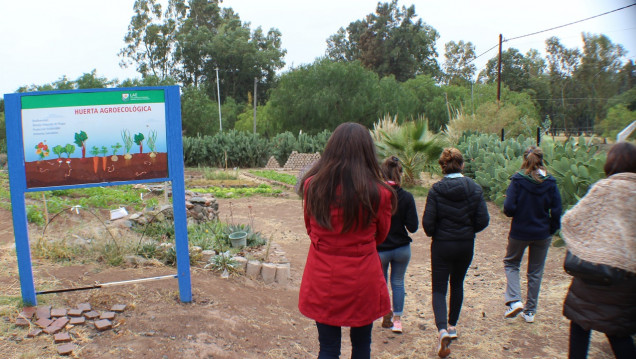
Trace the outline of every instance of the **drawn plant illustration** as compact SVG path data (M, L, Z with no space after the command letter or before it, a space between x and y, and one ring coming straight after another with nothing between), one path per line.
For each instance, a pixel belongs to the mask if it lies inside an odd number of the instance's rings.
M57 161L59 165L60 164L63 162L62 157L62 155L65 151L65 147L64 147L60 145L57 145L52 148L53 153L57 155L58 157Z
M99 148L95 146L93 146L90 151L90 154L93 155L93 163L94 173L97 173L98 167L98 160L99 160L98 156L100 152Z
M148 135L147 142L147 144L150 150L150 152L149 156L152 158L156 157L156 149L157 131L153 130L151 130Z
M115 162L118 161L117 151L123 146L118 142L114 145L111 145L112 152L113 154L111 157L111 161Z
M49 156L49 149L47 144L45 143L46 141L38 143L35 147L36 153L40 158L40 160L43 160L44 158Z
M87 134L83 131L78 132L80 133L75 133L74 136L75 140L74 143L78 145L78 146L82 148L82 158L85 158L85 151L86 153L85 143L88 138Z
M144 136L142 133L137 133L139 134L134 135L134 143L138 145L140 149L139 154L143 153L143 141L145 137Z
M122 130L121 135L125 150L124 158L128 160L132 158L132 156L130 153L133 144L133 140L128 130Z
M102 146L100 152L101 155L102 153L102 166L104 173L106 170L107 158L106 156L108 152L108 148L106 146Z

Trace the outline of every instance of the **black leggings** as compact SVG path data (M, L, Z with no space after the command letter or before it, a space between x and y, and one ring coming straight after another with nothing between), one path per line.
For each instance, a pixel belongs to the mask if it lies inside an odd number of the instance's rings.
M591 332L581 327L573 321L571 321L570 332L569 355L569 359L583 359L587 358ZM631 359L636 358L636 350L631 336L621 337L606 335L610 343L613 352L617 359Z
M460 313L463 300L463 282L473 256L474 241L437 241L433 240L431 246L432 284L432 302L436 325L438 330L447 329L447 325L456 326ZM450 310L447 317L446 295L449 281L450 281Z

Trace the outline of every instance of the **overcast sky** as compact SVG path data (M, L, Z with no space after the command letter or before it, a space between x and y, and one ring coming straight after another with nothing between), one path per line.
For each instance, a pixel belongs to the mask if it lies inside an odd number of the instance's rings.
M133 13L134 0L24 0L0 0L0 94L13 92L20 86L34 84L39 85L55 81L65 75L72 80L96 68L98 76L120 80L139 76L133 68L120 68L118 52L124 45L123 39ZM506 39L550 28L596 15L635 3L635 0L542 0L528 1L494 0L483 1L471 0L400 0L399 5L415 5L416 14L440 33L436 47L442 63L445 43L452 41L472 41L478 55L497 44L500 32ZM265 31L276 27L282 32L282 43L287 52L285 59L287 67L310 63L325 53L327 38L339 29L374 12L378 2L373 0L224 0L221 6L234 8L244 22L250 22L253 29L260 25ZM545 38L557 35L567 47L582 47L581 32L588 32L607 35L613 42L623 45L628 51L627 57L634 60L636 53L636 5L626 9L560 29L504 43L504 48L515 47L524 53L532 47L544 53ZM487 60L497 55L494 49L476 61L478 71L484 67Z

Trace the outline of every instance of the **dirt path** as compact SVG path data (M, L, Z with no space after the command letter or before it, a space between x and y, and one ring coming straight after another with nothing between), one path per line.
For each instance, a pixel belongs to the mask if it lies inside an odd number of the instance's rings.
M314 358L318 351L315 324L297 311L297 295L309 243L303 224L300 200L291 194L288 198L261 197L220 201L221 220L236 223L253 223L255 229L274 239L286 253L292 268L291 283L286 287L270 286L238 276L223 280L218 274L198 268L192 269L193 303L179 303L177 280L172 280L89 291L39 296L40 304L71 305L87 301L97 308L125 302L130 307L118 321L115 330L100 333L80 328L76 329L77 358ZM566 358L569 323L561 314L563 300L570 280L562 269L563 248L550 248L535 324L527 324L520 318L504 320L503 294L505 283L502 261L509 222L490 204L491 224L477 239L475 256L466 280L464 305L458 326L460 339L451 346L453 358ZM404 334L396 335L376 324L373 330L373 358L436 358L436 333L430 301L430 241L421 230L414 235L413 254L407 273L405 313L403 317ZM17 300L20 296L9 212L0 209L0 285L2 289L2 312L0 358L36 358L57 357L50 337L41 336L34 339L23 339L27 330L16 328L9 323L18 313ZM95 265L62 265L34 260L35 285L79 285L176 273L171 267L112 268ZM605 337L595 332L590 352L590 359L613 358ZM350 346L344 334L343 357L348 357ZM425 199L419 198L416 204L421 215Z

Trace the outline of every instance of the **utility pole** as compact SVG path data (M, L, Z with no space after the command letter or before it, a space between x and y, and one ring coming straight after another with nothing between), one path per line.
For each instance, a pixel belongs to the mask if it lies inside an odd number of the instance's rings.
M218 73L219 67L215 68L216 73L217 91L218 104L219 116L219 124L220 132L222 132L222 126L221 109L220 94L219 77Z
M500 34L499 37L499 45L498 66L497 87L497 99L498 105L499 107L500 99L501 77L502 56L502 34Z
M253 129L254 135L256 132L256 124L257 104L257 83L258 81L256 76L254 79L254 87L253 106Z

